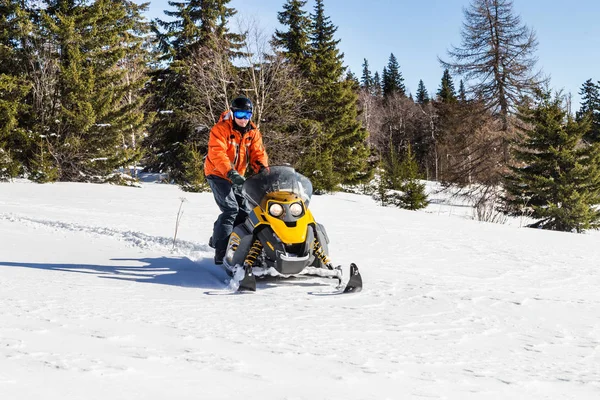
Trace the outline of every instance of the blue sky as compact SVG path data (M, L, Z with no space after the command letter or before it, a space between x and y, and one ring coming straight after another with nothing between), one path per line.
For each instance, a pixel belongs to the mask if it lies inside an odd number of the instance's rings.
M388 61L391 52L397 57L408 90L415 94L419 79L423 80L430 94L437 92L443 71L437 60L438 56L444 58L451 45L460 46L460 32L463 21L463 8L469 6L470 0L430 0L426 1L388 0L324 0L325 12L338 28L337 39L341 39L339 47L344 54L344 64L360 77L364 57L368 60L371 71L381 71ZM514 0L514 11L521 16L523 22L536 31L539 43L537 54L538 68L551 77L551 87L573 93L573 109L579 109L579 89L587 79L600 80L600 0ZM265 31L271 32L280 27L277 20L277 12L282 11L285 0L231 0L229 6L238 10L238 16L255 18ZM163 17L162 10L169 8L166 0L152 0L148 14L150 18ZM313 13L314 1L308 0L305 9ZM457 87L459 78L455 77Z

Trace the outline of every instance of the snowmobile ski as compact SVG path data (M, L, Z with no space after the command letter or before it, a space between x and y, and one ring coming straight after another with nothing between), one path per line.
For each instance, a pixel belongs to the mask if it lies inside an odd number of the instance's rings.
M254 275L252 271L252 267L246 266L240 266L236 267L230 282L230 287L238 292L247 291L256 292L256 280Z
M323 278L335 279L339 282L334 291L329 292L317 293L312 292L309 294L332 295L348 293L357 293L361 291L363 286L362 281L362 277L356 264L351 263L349 270L349 278L346 284L343 284L343 274L341 265L336 267L329 265L328 268L323 268L307 267L299 274L294 276L301 276ZM281 274L273 268L264 269L262 268L255 268L253 273L255 277L263 277L267 276L288 278L294 275L287 275Z
M331 277L339 279L339 284L335 290L331 291L309 292L310 295L319 296L330 296L347 294L352 293L359 293L362 289L362 278L356 264L352 263L350 266L350 277L347 283L344 285L339 277ZM340 271L340 266L336 270Z
M357 293L362 290L362 278L356 263L351 263L350 268L350 275L346 284L344 286L342 279L343 274L342 273L341 265L334 267L328 264L328 269L307 268L302 273L311 276L317 276L333 278L338 280L338 285L335 292L328 293L330 294Z
M344 289L343 288L343 293L357 293L361 291L363 286L362 282L362 278L359 271L357 265L351 262L350 269L350 276L348 281Z

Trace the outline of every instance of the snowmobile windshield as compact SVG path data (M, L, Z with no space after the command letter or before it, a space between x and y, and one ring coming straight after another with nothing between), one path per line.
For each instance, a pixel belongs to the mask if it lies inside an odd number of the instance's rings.
M276 192L290 192L300 196L307 207L313 192L312 184L309 179L297 172L292 167L286 166L272 166L266 170L247 179L243 185L243 195L255 206L259 205L266 194Z

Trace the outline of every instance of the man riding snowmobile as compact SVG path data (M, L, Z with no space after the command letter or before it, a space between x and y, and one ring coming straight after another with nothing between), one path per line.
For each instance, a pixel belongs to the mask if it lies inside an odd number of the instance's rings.
M312 194L312 184L307 178L288 166L272 166L245 180L242 187L242 194L253 208L244 222L236 226L230 236L223 261L225 266L239 286L239 290L255 290L255 276L282 276L313 275L338 279L342 292L359 292L362 288L362 279L355 264L351 264L349 281L342 288L342 271L340 266L334 268L328 257L328 239L324 226L316 222L308 207Z
M268 166L268 157L262 141L262 136L255 124L251 122L253 111L252 101L245 97L237 97L232 102L230 110L223 113L218 123L211 129L208 145L208 153L205 161L204 172L221 213L215 222L209 245L215 249L214 264L222 264L228 239L235 225L243 221L250 210L245 200L238 190L244 181L244 175L249 165L256 172Z

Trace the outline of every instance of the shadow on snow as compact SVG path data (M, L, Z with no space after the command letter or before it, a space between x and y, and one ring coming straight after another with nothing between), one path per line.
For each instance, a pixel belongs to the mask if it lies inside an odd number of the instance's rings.
M125 265L113 265L63 264L35 263L11 262L0 261L0 267L19 267L61 271L96 275L101 278L147 283L209 289L222 289L226 287L229 277L223 269L213 264L212 259L203 259L195 262L186 257L160 257L156 258L114 258L110 261L121 261L131 263L136 262L144 264L139 266Z
M78 273L95 275L102 278L144 283L148 283L215 290L216 289L227 290L230 277L222 267L214 265L212 259L204 259L197 261L193 261L186 257L159 257L157 258L114 258L110 261L135 262L145 264L140 266L124 265L99 265L59 263L55 264L45 263L35 263L0 261L0 267L17 267ZM298 287L307 287L330 286L321 279L302 276L286 278L268 276L257 279L257 287L261 290L290 285Z

